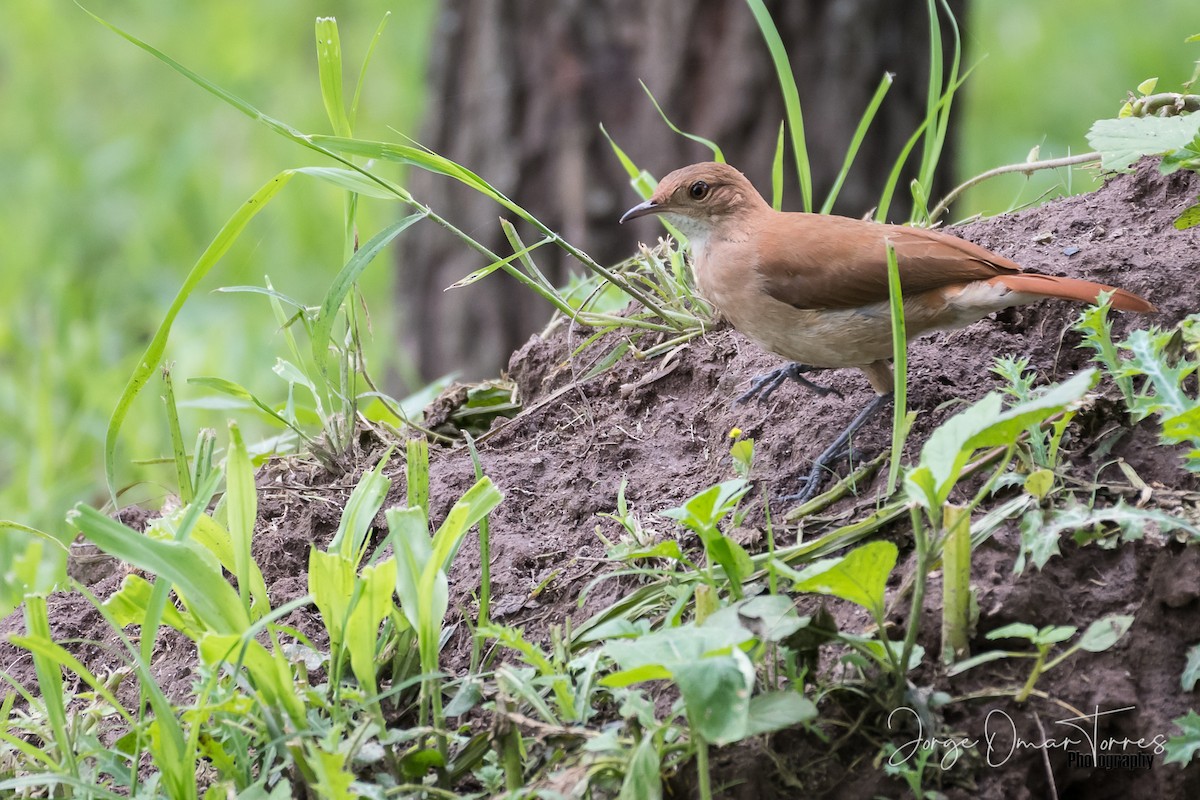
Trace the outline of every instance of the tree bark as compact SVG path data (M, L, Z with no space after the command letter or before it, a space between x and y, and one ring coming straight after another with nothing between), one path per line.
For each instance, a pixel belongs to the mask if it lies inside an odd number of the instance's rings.
M784 105L766 45L745 2L731 0L443 0L431 65L430 98L421 143L473 170L602 263L614 263L633 253L640 228L616 225L621 212L639 200L598 127L601 123L638 165L659 176L681 165L712 158L707 149L670 131L637 82L642 79L677 126L721 144L728 161L742 170L769 198L771 165ZM886 70L897 78L852 168L835 210L856 217L870 211L902 146L923 118L928 74L928 24L925 4L890 0L766 0L787 48L799 88L818 206L834 180L859 119ZM398 282L405 349L424 380L456 371L469 380L495 375L526 337L545 323L551 310L543 300L499 271L470 288L442 290L485 262L436 225L420 225L405 234ZM416 196L502 256L510 252L496 219L504 211L486 198L449 179L414 170L408 186ZM552 281L564 282L569 265L566 255L547 246L535 252L534 259ZM798 209L801 199L788 152L784 207ZM905 215L909 173L897 193L893 217ZM952 0L961 24L964 0ZM951 140L943 163L950 164Z

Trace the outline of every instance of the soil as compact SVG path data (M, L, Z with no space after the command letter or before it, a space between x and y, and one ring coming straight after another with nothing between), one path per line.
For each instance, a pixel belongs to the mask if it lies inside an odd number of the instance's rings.
M1200 763L1167 766L1155 744L1179 732L1170 722L1198 704L1180 685L1187 649L1200 641L1200 550L1149 529L1143 541L1112 547L1062 542L1062 555L1014 575L1021 535L1012 520L978 549L972 566L981 609L971 651L994 649L984 634L1010 622L1085 627L1106 614L1133 614L1135 624L1115 646L1103 653L1078 653L1042 677L1026 704L1011 699L1028 674L1028 660L999 660L948 679L930 656L912 683L948 693L956 700L934 714L941 727L918 732L911 714L898 711L896 730L887 729L887 709L858 708L831 695L821 705L823 717L862 721L857 732L832 731L837 748L800 729L716 752L714 782L726 797L863 797L904 795L902 780L885 776L874 760L885 741L900 746L920 735L971 739L954 765L930 765L926 783L955 798L1200 797ZM663 538L676 531L659 512L732 475L728 434L734 426L755 440L755 498L742 537L751 551L764 549L762 497L788 494L823 447L873 396L860 372L828 371L818 378L843 394L817 397L792 384L783 385L767 405L731 405L752 377L780 364L730 328L718 328L657 362L626 357L589 380L582 377L619 342L608 336L571 355L590 332L563 324L514 353L508 368L526 410L512 420L499 420L478 445L484 471L506 494L491 520L493 618L544 642L551 626L584 620L639 585L633 576L595 580L620 566L607 558L602 538L620 539L620 528L600 514L614 511L619 487L646 528ZM952 230L1035 271L1112 283L1151 299L1160 311L1151 317L1113 314L1116 336L1149 323L1165 328L1200 310L1200 227L1178 232L1171 222L1200 195L1200 176L1185 171L1164 177L1146 161L1094 192ZM1026 355L1042 381L1059 381L1088 366L1090 355L1070 327L1079 309L1065 302L1050 301L998 314L964 330L927 337L910 343L909 406L918 413L907 450L913 459L930 431L962 407L1002 384L988 368L998 354ZM1084 496L1102 507L1121 500L1200 518L1200 476L1184 471L1180 450L1156 446L1157 428L1152 420L1130 427L1106 383L1099 398L1077 416L1066 444L1068 473L1094 487ZM308 548L328 543L359 472L377 462L383 444L365 436L355 462L339 477L295 458L272 461L258 475L260 518L254 550L275 606L306 593ZM118 640L89 602L75 591L48 598L54 635L94 671L109 672L124 664ZM1153 754L1148 769L1081 767L1069 760L1082 746L1019 749L1000 764L1013 732L1027 743L1080 735L1058 721L1098 712L1098 738L1137 741L1123 752ZM459 446L432 449L431 493L435 523L475 480L469 453ZM873 510L881 476L874 483L797 527L778 525L786 505L771 501L778 540L810 537L833 521L844 523ZM161 685L176 698L188 694L196 653L185 640L164 635L153 664ZM467 538L451 575L454 612L473 615L478 581L478 539ZM102 598L116 589L125 573L119 564L95 556L76 560L75 575ZM2 641L0 664L12 679L37 685L29 653ZM888 448L891 425L877 421L855 437L860 458ZM470 650L470 631L461 624L444 651L444 669L462 671ZM939 588L935 575L920 639L931 655L937 652ZM911 532L899 524L882 532L902 549L893 591L911 568ZM827 604L842 627L862 631L868 621L836 603ZM402 457L386 468L394 481L387 505L404 501ZM287 619L320 642L315 608ZM0 640L23 629L19 613L0 622ZM677 797L691 794L690 777L680 774L672 784ZM1120 461L1148 488L1132 486ZM811 613L819 602L805 596L801 613ZM999 732L990 752L984 736Z

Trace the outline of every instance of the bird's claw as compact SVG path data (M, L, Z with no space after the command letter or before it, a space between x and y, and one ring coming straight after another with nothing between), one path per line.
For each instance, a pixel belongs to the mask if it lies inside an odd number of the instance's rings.
M756 398L759 404L767 403L772 394L788 379L794 380L810 391L822 397L832 394L841 399L845 399L840 391L834 388L818 384L806 378L803 373L813 370L809 367L798 363L791 363L753 379L751 387L734 401L735 407Z

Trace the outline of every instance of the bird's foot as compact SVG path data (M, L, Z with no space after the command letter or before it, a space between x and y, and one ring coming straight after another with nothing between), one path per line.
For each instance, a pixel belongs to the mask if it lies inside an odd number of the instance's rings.
M852 422L841 433L814 461L809 473L801 482L801 490L796 494L782 498L786 502L795 502L802 504L813 498L821 487L826 473L833 472L832 467L842 459L850 455L852 437L863 425L880 411L891 399L891 394L877 395L872 402L862 409Z
M834 395L842 399L842 394L836 389L815 383L804 377L804 373L821 369L793 362L770 372L756 377L747 391L735 400L735 407L756 398L760 404L765 404L773 393L788 379L794 380L819 396Z
M823 453L813 464L808 474L798 481L799 491L793 494L783 496L779 499L783 502L802 505L810 500L818 494L824 482L825 476L834 472L833 468L842 461L851 458L853 450L849 443L845 443L835 451Z

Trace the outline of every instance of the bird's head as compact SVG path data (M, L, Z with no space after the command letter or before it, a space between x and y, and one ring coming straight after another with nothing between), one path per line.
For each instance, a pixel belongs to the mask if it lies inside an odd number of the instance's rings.
M620 219L621 224L635 218L652 214L662 214L683 233L691 238L705 237L747 214L770 208L745 176L725 163L707 162L692 165L675 170L661 180L650 199L631 208Z

